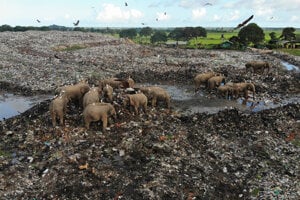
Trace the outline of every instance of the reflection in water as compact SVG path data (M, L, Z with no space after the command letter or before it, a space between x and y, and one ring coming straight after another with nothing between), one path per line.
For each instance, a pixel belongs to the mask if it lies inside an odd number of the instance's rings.
M51 97L47 95L43 95L28 97L20 96L7 93L4 93L0 94L0 121L4 118L6 119L17 115L24 112L25 111L32 107L36 104L42 101L50 98Z

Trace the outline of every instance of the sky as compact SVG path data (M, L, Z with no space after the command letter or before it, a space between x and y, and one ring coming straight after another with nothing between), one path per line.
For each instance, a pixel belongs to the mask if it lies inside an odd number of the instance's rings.
M0 25L6 24L12 26L46 26L55 24L63 26L72 27L75 22L79 20L78 27L180 27L195 26L210 27L234 27L245 20L252 15L255 15L251 21L261 27L289 27L300 28L300 0L125 0L27 0L0 0Z

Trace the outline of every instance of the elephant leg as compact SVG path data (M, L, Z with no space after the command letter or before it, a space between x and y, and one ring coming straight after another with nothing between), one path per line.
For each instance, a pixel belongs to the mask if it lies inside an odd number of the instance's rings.
M102 118L102 122L103 126L102 131L105 132L107 127L108 121L108 117L107 116L103 116Z
M147 103L146 103L143 105L143 109L144 113L147 113Z
M60 121L60 125L63 126L64 124L64 118L63 111L62 111L58 114Z
M155 98L157 97L153 97L152 100L152 107L155 107L157 99Z
M51 114L52 122L52 126L55 127L56 125L56 114L52 112Z
M90 126L90 120L87 118L84 119L86 129L88 130Z
M139 106L137 104L134 108L135 110L135 114L138 115L138 110Z

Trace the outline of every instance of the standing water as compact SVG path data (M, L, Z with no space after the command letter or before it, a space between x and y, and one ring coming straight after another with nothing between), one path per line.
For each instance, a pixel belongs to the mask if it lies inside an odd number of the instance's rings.
M290 71L290 70L294 70L298 72L300 71L299 69L300 68L290 63L285 61L281 61L281 63L286 69Z
M45 100L50 98L50 96L48 95L44 95L32 96L28 97L16 95L8 93L3 93L1 94L0 95L0 121L20 114L32 107L38 103Z

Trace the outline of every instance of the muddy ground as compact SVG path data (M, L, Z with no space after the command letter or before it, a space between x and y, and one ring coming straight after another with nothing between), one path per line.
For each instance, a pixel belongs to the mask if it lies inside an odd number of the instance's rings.
M88 131L83 127L82 110L74 104L70 105L66 118L66 126L52 128L48 108L50 100L43 101L20 115L0 122L0 199L198 199L300 199L300 172L299 168L300 152L299 72L286 70L281 64L282 59L299 67L299 58L277 53L261 55L253 52L189 50L138 46L127 40L119 40L111 37L87 33L45 32L26 32L11 34L1 33L1 60L0 64L1 76L1 90L26 95L51 94L58 85L71 83L82 77L88 77L91 85L96 83L100 78L113 76L124 77L129 75L139 84L157 84L182 87L191 99L185 99L183 94L174 94L170 112L161 105L157 108L150 108L147 114L132 115L129 111L121 106L115 106L118 113L117 119L111 122L110 131L101 132L101 123L94 123ZM192 80L196 73L210 70L221 72L227 77L227 81L254 81L257 91L257 101L264 104L273 103L278 106L271 109L252 110L249 106L227 106L215 112L194 112L193 107L202 108L205 101L223 102L222 98L204 88L197 94L193 94L193 85ZM245 73L244 65L246 60L268 60L273 67L269 74L259 74ZM83 49L68 51L60 49L79 43L85 45Z

